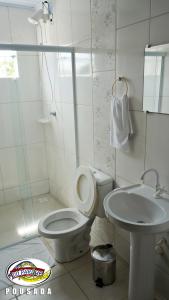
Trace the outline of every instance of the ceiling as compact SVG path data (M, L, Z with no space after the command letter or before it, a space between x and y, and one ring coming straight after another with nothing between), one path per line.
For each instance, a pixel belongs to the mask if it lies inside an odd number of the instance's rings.
M26 7L35 8L38 4L42 2L41 0L0 0L0 4L7 5L18 6L22 6Z

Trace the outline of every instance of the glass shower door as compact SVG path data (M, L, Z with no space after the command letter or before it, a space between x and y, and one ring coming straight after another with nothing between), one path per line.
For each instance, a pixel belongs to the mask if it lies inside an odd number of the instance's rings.
M38 55L34 53L10 51L6 51L0 51L0 88L1 92L0 97L1 112L0 115L1 125L0 134L1 138L0 145L0 180L1 188L0 225L0 248L21 240L27 237L31 232L35 222L33 214L32 191L34 180L33 160L35 161L34 147L43 140L41 130L36 123L38 117L36 113L39 109L41 99L40 94Z
M0 48L10 48L10 50L0 50L0 162L0 249L14 243L36 236L39 219L47 213L59 207L57 200L65 202L72 197L72 177L77 164L76 122L75 117L76 113L75 96L75 75L74 54L72 49L67 49L67 51L62 47L30 46L19 45L13 46L1 46ZM49 203L50 196L44 196L49 194L50 192L54 197L51 203Z

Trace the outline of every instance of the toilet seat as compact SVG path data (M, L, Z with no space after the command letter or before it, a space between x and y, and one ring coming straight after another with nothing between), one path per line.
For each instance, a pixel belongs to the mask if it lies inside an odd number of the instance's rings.
M56 238L61 236L62 235L67 235L80 231L82 227L86 225L86 224L89 220L89 218L88 218L82 214L75 208L65 208L63 209L57 210L47 215L42 219L41 220L38 227L39 233L48 238L51 238L56 239ZM62 230L60 229L63 228Z
M88 217L92 217L94 215L96 204L96 180L91 169L89 167L81 166L77 169L74 184L74 194L78 210L84 215Z

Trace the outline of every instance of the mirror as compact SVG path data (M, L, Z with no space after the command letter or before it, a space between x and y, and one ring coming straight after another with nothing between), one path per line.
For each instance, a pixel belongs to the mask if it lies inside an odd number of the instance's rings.
M152 46L148 46L145 50L144 73L144 84L143 105L143 109L144 111L169 114L169 44L163 44L165 45Z

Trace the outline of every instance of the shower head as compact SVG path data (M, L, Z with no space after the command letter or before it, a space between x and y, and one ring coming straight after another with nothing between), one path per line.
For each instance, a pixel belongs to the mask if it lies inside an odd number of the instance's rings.
M53 16L48 1L43 1L42 4L42 9L38 10L33 16L29 17L28 16L28 20L31 24L36 25L38 25L40 20L43 20L44 24L45 23L48 21L52 22L53 18Z
M43 12L41 8L40 10L33 15L34 16L28 17L28 21L32 24L34 25L38 25L39 21L39 20L43 18Z

